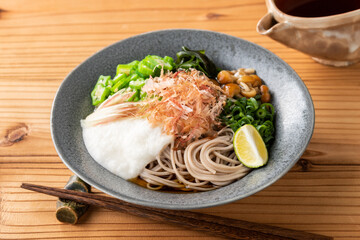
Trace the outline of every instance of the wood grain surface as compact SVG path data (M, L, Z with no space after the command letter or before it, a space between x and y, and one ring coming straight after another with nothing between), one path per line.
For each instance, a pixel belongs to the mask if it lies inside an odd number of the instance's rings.
M79 224L72 226L57 222L54 214L56 198L32 192L19 188L22 182L27 182L63 188L71 173L56 154L50 135L50 113L53 97L62 80L75 67L95 52L116 41L147 31L172 28L191 28L212 30L229 34L254 42L272 51L291 65L304 81L310 92L314 102L316 117L315 131L309 146L295 167L275 184L252 196L233 203L196 211L226 217L268 224L332 236L336 239L360 239L360 64L345 68L332 68L315 63L311 58L257 33L255 29L257 22L266 12L264 0L194 1L154 0L150 1L112 0L0 0L0 219L0 239L204 239L221 239L206 234L163 223L155 222L125 214L94 208L88 211ZM96 194L103 194L96 190Z

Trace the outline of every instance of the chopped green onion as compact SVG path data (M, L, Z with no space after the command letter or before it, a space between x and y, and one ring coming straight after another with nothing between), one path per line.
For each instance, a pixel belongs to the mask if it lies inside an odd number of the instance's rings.
M258 109L256 112L256 116L259 118L263 118L267 115L266 110L262 109Z
M231 128L235 131L242 126L246 124L251 124L258 130L264 141L268 147L274 137L274 127L273 123L274 113L274 109L273 105L269 103L265 103L261 104L258 97L246 99L244 96L243 98L231 99L232 98L227 99L226 103L221 114L219 118L222 122Z

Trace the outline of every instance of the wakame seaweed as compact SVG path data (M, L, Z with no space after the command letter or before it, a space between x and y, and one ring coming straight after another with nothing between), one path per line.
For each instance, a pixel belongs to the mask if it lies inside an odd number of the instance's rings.
M187 47L183 46L181 51L176 54L177 58L176 63L175 61L176 67L178 70L180 68L185 69L194 68L204 73L210 78L211 78L215 79L219 71L218 70L216 66L205 54L205 50L191 50Z

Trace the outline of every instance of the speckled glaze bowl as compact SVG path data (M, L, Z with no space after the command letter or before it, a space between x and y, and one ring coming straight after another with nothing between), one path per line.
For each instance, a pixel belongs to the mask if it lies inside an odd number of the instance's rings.
M214 206L231 202L251 195L265 188L273 183L286 173L297 161L303 153L311 138L314 126L314 110L311 98L307 89L302 81L291 67L271 52L253 43L231 36L211 31L181 29L151 32L135 36L116 43L100 51L75 68L65 79L58 90L53 105L51 116L51 131L54 144L59 155L67 167L89 184L117 198L136 204L161 208L174 209L194 209ZM174 57L184 44L192 49L205 49L208 56L222 69L254 68L269 88L273 98L272 102L276 110L276 138L269 152L270 157L267 166L252 171L245 177L225 187L208 192L181 194L165 193L146 189L123 179L113 174L94 161L87 151L83 141L80 120L84 118L94 110L91 104L90 93L100 74L114 76L117 64L130 62L136 59L140 60L150 53L162 56L167 55Z
M282 6L283 9L290 9L292 4L294 5L303 2L310 2L307 0L289 1L285 0L265 0L269 12L257 23L257 31L261 34L265 35L289 47L293 48L311 56L316 61L322 64L338 67L343 67L351 65L360 61L360 9L345 13L322 17L300 17L288 15L281 10L278 6Z

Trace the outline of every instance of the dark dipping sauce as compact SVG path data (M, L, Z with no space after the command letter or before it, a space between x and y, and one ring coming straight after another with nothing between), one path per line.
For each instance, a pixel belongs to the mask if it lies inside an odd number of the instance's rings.
M322 17L340 14L360 9L360 0L275 0L275 4L278 8L280 10L285 13L289 15L300 17Z

